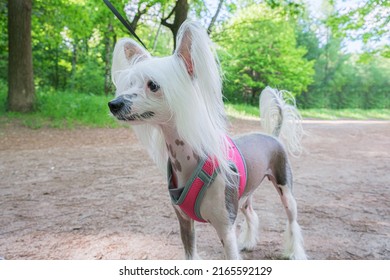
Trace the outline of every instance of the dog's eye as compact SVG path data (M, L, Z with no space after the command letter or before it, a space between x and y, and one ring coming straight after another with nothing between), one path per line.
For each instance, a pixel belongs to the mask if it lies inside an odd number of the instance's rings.
M153 92L157 92L160 88L160 86L154 82L153 81L149 81L147 85L149 89Z

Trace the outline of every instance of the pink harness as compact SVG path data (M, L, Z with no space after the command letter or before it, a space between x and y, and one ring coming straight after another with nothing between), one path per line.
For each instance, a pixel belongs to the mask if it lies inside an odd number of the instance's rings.
M208 158L201 160L190 178L184 186L179 188L174 184L172 173L172 166L170 161L168 161L168 189L173 203L179 206L191 219L201 222L207 222L201 217L200 210L200 204L207 189L212 183L218 174L218 163L214 166L211 159L209 156ZM239 179L238 194L240 198L244 192L247 180L247 176L246 165L241 153L232 139L228 137L230 145L229 150L229 160L233 170L239 174Z

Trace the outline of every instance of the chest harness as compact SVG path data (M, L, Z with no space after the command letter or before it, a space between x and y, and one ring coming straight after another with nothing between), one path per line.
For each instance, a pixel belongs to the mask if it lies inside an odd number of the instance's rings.
M173 178L172 165L169 159L168 162L168 188L171 199L174 204L179 206L183 212L184 212L191 218L196 221L203 222L207 222L201 217L200 210L200 205L204 195L209 186L210 186L218 174L219 171L217 162L213 164L212 158L208 157L207 158L200 160L199 163L184 187L177 187ZM229 144L229 154L228 152L229 163L231 167L239 176L238 192L239 198L241 197L245 189L247 178L247 172L245 162L238 148L231 138L228 137Z

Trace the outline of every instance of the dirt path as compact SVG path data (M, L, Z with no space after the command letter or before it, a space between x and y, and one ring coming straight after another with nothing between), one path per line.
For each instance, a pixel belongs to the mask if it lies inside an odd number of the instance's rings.
M0 123L0 257L8 259L181 259L183 255L177 222L169 199L164 180L147 156L130 129L86 129L64 130L46 129L32 130L13 124ZM309 134L303 142L307 152L298 159L292 159L295 177L295 193L299 209L299 220L304 232L307 251L311 259L390 259L390 122L305 122L304 127ZM282 236L285 223L285 215L276 192L268 182L260 187L255 194L255 208L261 221L261 240L255 250L243 254L244 259L274 259L280 257ZM222 249L213 228L206 224L197 224L198 246L201 258L223 259ZM236 119L231 121L233 134L259 130L258 121Z

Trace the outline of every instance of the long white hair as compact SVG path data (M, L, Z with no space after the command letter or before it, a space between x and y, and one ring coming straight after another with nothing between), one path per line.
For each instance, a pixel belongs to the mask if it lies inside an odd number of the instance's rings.
M289 91L279 91L270 87L266 87L261 93L259 102L261 122L262 126L266 133L274 135L276 137L280 137L285 145L288 152L292 155L298 157L302 152L301 140L304 134L302 124L302 119L300 114L296 107L295 99Z
M171 114L169 121L174 124L179 135L192 149L198 156L203 157L210 156L218 165L223 176L232 173L228 160L228 141L226 137L226 117L222 97L222 86L220 66L211 41L203 28L194 22L185 21L179 30L177 40L177 47L173 55L162 58L151 57L143 48L130 39L126 39L128 43L137 48L131 57L127 57L126 63L122 61L125 43L119 41L115 48L112 73L117 88L125 88L128 81L125 77L132 74L155 81L161 88L163 92L165 105L169 108ZM133 128L140 141L145 145L151 157L162 170L166 170L168 154L163 134L159 125L145 123L140 125L134 125Z

